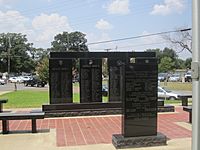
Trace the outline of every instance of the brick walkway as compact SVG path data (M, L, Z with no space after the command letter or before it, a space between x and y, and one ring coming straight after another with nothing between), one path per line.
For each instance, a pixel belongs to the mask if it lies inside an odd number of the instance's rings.
M117 116L104 116L90 117L64 118L46 119L37 121L37 125L38 129L56 129L56 134L57 146L68 146L81 145L92 144L111 143L112 134L117 134L121 133L121 118L118 114ZM176 122L188 122L188 113L182 111L182 107L177 107L176 110L179 113L165 114L158 114L158 131L164 134L170 139L191 137L191 131L188 130L176 124ZM31 122L28 120L18 121L12 120L14 121L10 121L10 130L31 130ZM1 124L0 126L0 130L2 130Z

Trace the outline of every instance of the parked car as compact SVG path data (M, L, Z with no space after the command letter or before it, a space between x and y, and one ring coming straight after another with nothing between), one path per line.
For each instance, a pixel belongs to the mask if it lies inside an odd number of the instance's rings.
M79 82L79 75L77 74L78 75L74 75L73 78L72 82L74 83Z
M9 82L14 83L21 83L23 81L18 77L10 77L8 80Z
M172 76L170 76L168 80L171 82L176 82L181 81L181 79L180 74L172 74Z
M48 83L45 81L41 81L43 80L39 79L39 77L33 77L33 78L29 80L24 82L24 85L27 86L33 86L31 87L35 86L39 87L43 87Z
M108 86L106 85L102 85L102 96L108 96Z
M184 78L185 76L185 82L192 82L191 72L189 71L185 74Z
M161 98L171 100L177 100L179 95L180 94L178 94L166 89L159 86L158 87L158 98Z
M4 85L6 83L4 79L0 79L0 85Z
M158 80L161 82L165 81L167 79L168 75L167 73L159 73L158 76Z
M31 80L33 78L30 76L21 76L19 77L21 81L21 82L25 82Z

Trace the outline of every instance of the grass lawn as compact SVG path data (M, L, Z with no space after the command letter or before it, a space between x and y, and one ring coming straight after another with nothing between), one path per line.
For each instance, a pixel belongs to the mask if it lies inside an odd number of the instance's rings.
M167 104L181 104L183 102L180 100L165 100L164 103Z
M25 90L23 91L16 91L8 93L1 95L0 94L0 99L8 99L8 103L4 104L4 108L39 108L44 104L48 104L49 102L49 93L46 91L33 91ZM74 93L73 96L73 102L78 103L80 102L80 94L78 93ZM103 97L103 102L107 102L108 98L107 97Z
M180 104L181 106L182 102L181 100L165 100L164 103L167 104L173 104L171 105L176 104ZM188 99L189 106L190 105L192 104L192 99Z
M0 99L4 98L8 99L8 103L4 105L4 108L38 108L42 106L44 104L48 104L49 102L49 95L48 91L35 91L26 90L22 91L16 91L1 95L0 94ZM160 86L163 86L169 88L167 89L176 90L186 90L188 91L192 90L192 84L190 83L169 82L167 82L167 85L164 85L163 81L162 83L161 81ZM74 93L73 96L73 102L78 103L80 102L80 94L78 93ZM165 104L181 104L181 101L179 100L167 100L166 99ZM108 102L108 97L103 97L103 102ZM77 82L73 85L76 87L80 86L79 85ZM105 84L106 82L107 81L103 82Z
M49 96L47 91L30 91L26 90L28 91L16 91L8 93L1 95L0 94L0 98L4 98L8 99L8 104L7 102L4 106L4 108L35 108L43 106L41 105L49 102Z
M188 91L192 91L192 83L190 82L184 82L186 83L178 82L167 82L165 85L164 82L161 82L160 85L162 87L166 87L167 89L174 90L181 90Z

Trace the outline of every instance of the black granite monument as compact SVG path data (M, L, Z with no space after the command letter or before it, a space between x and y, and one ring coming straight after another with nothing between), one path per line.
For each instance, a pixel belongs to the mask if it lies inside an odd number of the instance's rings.
M109 100L110 102L115 101L121 101L120 94L120 64L121 62L125 62L125 60L121 59L117 58L119 59L113 58L109 58L108 60L108 64L109 80Z
M136 59L136 63L129 63L125 66L124 79L124 88L125 86L124 96L123 107L124 105L123 114L124 117L123 122L123 135L126 137L135 136L139 136L156 135L157 133L157 73L157 59Z
M113 143L116 148L135 147L151 146L160 145L166 144L166 138L163 134L157 133L157 73L157 58L137 58L135 59L131 58L126 63L121 65L120 71L121 79L121 96L123 105L122 134L120 135L113 135Z
M50 104L56 104L67 103L71 103L72 101L72 59L49 59L49 63L50 81Z
M80 101L81 103L90 102L102 102L102 60L100 59L80 59Z

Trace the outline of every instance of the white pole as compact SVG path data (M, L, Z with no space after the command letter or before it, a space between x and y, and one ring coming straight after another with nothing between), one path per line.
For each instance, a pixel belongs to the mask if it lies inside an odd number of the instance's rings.
M200 90L200 83L199 79L200 65L199 66L200 58L200 29L199 31L200 23L200 1L198 0L193 0L192 11L193 9L192 26L192 68L192 79L193 77L192 86L192 101L193 99L192 106L192 150L200 150Z

